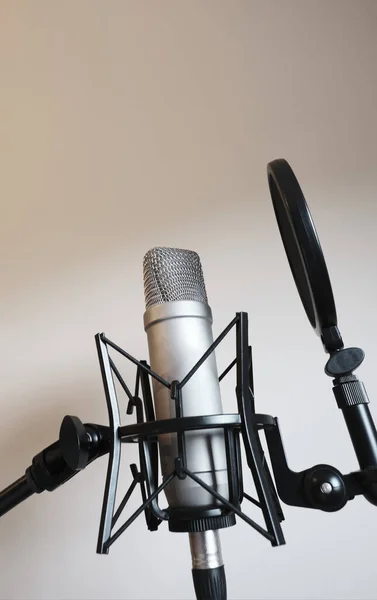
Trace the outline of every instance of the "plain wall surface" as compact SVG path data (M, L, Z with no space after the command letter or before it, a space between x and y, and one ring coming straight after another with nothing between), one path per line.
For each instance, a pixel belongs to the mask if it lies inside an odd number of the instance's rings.
M346 429L323 370L327 359L303 312L279 236L267 187L266 164L277 156L286 158L296 172L315 220L333 284L340 326L346 345L362 346L367 356L358 373L370 394L372 414L377 418L376 207L377 173L377 3L373 1L194 1L4 0L0 3L0 245L1 249L0 490L22 475L34 455L57 439L62 416L73 413L85 421L107 423L107 413L93 335L102 331L139 358L147 358L146 336L143 330L142 257L155 244L195 249L201 257L217 335L239 309L249 312L257 411L279 416L290 466L298 471L324 461L347 473L358 468ZM157 534L148 532L142 515L113 546L108 557L95 555L96 542L107 462L104 457L57 491L34 496L0 520L0 596L2 600L74 600L78 599L185 600L193 598L188 540L162 526ZM359 497L335 515L284 506L286 546L276 549L243 522L221 533L230 600L269 599L376 599L376 565L377 509ZM134 448L123 450L121 493L130 483L128 464L138 458ZM224 411L236 410L232 379L223 388ZM230 338L218 353L219 369L234 357L233 342ZM122 362L122 374L132 383L134 367ZM259 511L251 506L248 513L261 522ZM136 508L141 498L138 491L128 511Z

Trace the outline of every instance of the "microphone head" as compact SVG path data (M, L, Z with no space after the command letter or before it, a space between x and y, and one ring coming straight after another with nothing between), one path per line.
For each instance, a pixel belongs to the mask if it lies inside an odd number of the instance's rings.
M189 250L173 248L156 247L146 252L143 262L145 302L147 308L169 302L184 300L195 301L208 304L201 262L197 253Z

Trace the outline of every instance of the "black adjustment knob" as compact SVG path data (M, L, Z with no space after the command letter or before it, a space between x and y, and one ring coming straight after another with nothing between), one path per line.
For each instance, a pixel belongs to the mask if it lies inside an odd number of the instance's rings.
M308 471L304 479L304 488L306 496L313 507L328 512L333 512L339 510L344 507L348 500L347 491L342 474L336 469L328 465L317 465Z
M356 347L351 348L347 348L334 352L330 357L325 366L325 373L330 376L337 377L351 373L358 368L363 361L365 356L364 350Z
M79 418L74 416L65 416L61 425L59 437L59 441L63 457L65 461L72 470L81 470L86 467L89 459L89 454L91 443L90 437L85 427Z

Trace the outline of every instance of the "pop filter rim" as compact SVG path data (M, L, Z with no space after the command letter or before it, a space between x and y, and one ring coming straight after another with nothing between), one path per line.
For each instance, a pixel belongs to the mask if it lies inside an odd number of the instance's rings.
M269 188L276 218L287 257L296 286L306 313L310 323L318 335L323 338L324 330L337 326L337 314L330 279L322 250L314 223L308 206L298 181L288 162L284 159L277 159L268 163L267 170Z

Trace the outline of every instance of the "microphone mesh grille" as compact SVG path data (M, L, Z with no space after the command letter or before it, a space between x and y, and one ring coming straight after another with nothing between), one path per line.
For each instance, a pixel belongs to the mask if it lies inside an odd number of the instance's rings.
M191 300L208 303L203 274L200 259L197 253L193 251L181 249L160 247L156 247L148 251L144 258L143 264L144 278L144 288L146 309L158 304L180 300Z

